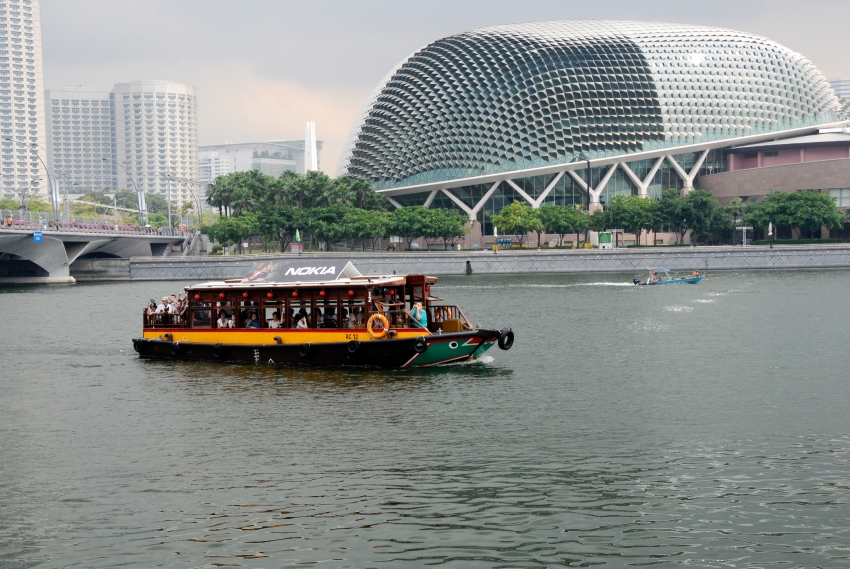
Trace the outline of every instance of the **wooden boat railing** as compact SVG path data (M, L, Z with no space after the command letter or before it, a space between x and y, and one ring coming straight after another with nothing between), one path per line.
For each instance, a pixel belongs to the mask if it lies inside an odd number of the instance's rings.
M429 323L429 329L433 332L439 331L446 332L456 332L474 329L472 324L458 305L430 305L433 312L433 321Z
M146 311L143 315L143 328L154 328L158 329L163 328L185 328L187 325L185 318L178 314L159 313L151 314L147 314Z

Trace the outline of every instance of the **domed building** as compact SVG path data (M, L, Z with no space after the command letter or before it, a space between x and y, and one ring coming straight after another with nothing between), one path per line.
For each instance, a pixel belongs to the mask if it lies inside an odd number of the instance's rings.
M808 59L766 38L726 29L676 24L610 21L553 21L482 28L435 41L401 61L377 87L353 127L343 152L338 173L364 177L397 205L455 206L481 222L485 233L489 232L488 217L514 199L524 199L532 205L582 203L593 211L621 192L659 198L662 189L670 187L689 190L697 177L729 170L729 148L804 135L846 124L841 102L816 67Z

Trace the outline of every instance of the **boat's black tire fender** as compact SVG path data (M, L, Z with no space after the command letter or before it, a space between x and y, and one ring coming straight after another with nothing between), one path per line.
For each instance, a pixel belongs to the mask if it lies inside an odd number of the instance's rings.
M514 342L514 332L510 329L506 329L501 332L499 337L498 344L499 348L503 350L510 350Z
M134 349L136 352L140 352L141 344L141 340L137 339L134 339L133 341L133 345Z
M423 336L420 336L415 339L413 343L413 348L416 353L422 353L426 350L428 346L427 341Z
M308 342L307 344L303 344L299 345L298 349L298 353L300 357L305 357L309 354L311 345Z
M170 347L170 354L173 356L177 356L181 351L181 347L179 343L180 342L173 342Z
M213 346L212 350L212 354L214 358L219 359L222 357L224 352L222 344L217 344Z
M359 350L361 342L358 340L352 340L348 342L347 347L348 351L350 354L354 354Z

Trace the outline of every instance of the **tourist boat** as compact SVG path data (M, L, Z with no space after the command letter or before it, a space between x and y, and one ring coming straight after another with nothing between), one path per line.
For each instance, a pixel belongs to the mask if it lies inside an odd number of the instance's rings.
M143 338L134 339L134 348L141 357L267 364L302 364L318 366L354 365L402 368L427 366L476 360L496 343L503 350L511 349L515 335L510 328L483 329L473 325L458 306L443 303L443 299L432 295L431 288L438 279L423 275L363 276L349 263L295 260L259 263L247 278L204 283L186 287L187 307L183 314L144 314ZM423 329L413 309L419 302L427 317L427 327Z
M667 268L649 268L649 277L646 282L641 282L637 277L633 281L635 285L654 285L677 284L697 284L706 277L701 275L678 278L670 278L669 274L670 270ZM664 273L663 277L659 276L659 273Z

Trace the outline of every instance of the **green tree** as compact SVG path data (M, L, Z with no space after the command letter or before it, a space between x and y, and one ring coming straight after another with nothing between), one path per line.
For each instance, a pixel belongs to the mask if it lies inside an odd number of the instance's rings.
M115 192L116 206L127 209L138 209L138 197L135 191L127 190L116 190Z
M281 253L285 251L294 238L296 231L300 229L304 224L304 211L290 206L283 205L281 206L271 206L257 214L258 229L260 234L269 239L279 241Z
M167 215L158 212L156 213L149 213L148 218L148 223L151 227L155 227L159 228L163 227L167 227L168 224Z
M559 234L559 244L563 246L564 238L567 233L576 233L576 248L578 245L578 234L586 231L589 220L587 214L578 206L573 205L567 206L561 206L556 205L552 206L541 206L538 211L546 233Z
M346 206L336 206L332 207L316 207L306 210L304 221L307 232L321 242L326 244L326 250L330 251L333 244L337 241L347 239L353 234L353 231L345 219L345 215L348 209Z
M347 219L346 223L351 229L353 235L361 240L361 248L365 251L367 240L371 243L372 248L374 251L376 240L385 236L390 226L390 221L389 216L386 212L374 210L366 210L358 208L351 208L346 214Z
M704 190L693 190L684 198L689 217L687 223L691 230L691 242L694 244L704 243L712 234L718 226L718 217L717 210L721 207L715 196L711 192Z
M668 188L662 191L662 198L658 205L658 221L660 226L669 228L677 234L677 242L681 243L684 236L688 229L688 219L690 217L690 205L676 188Z
M165 214L167 215L168 209L168 201L163 197L156 194L145 194L145 202L147 210L150 214L154 213Z
M236 244L238 252L242 253L242 244L244 240L259 234L260 230L257 218L254 214L246 214L240 217L223 217L209 228L209 234L211 238L220 243L227 245Z
M523 201L516 200L502 209L500 213L491 217L491 222L502 234L513 235L517 236L521 246L527 233L542 230L543 226L542 222L540 218L532 207Z
M448 209L438 208L432 211L439 212L433 221L437 224L435 234L443 240L444 247L445 251L454 246L455 242L469 233L469 228L467 227L468 217L465 213L454 209Z
M391 223L391 231L393 234L403 238L407 241L407 248L411 249L412 242L416 239L424 236L428 232L427 221L430 217L428 209L422 206L410 206L397 209L392 212L390 217Z
M721 206L714 210L710 223L711 231L714 233L720 233L735 230L735 219L737 219L727 207Z
M613 225L621 228L625 231L636 234L638 246L644 230L650 229L656 224L658 204L653 200L638 196L621 194L613 197L608 207L610 215L610 221Z
M816 190L804 190L787 194L789 224L802 230L807 230L814 243L814 233L824 226L828 229L841 229L842 214L837 208L834 199L827 194L823 194Z

